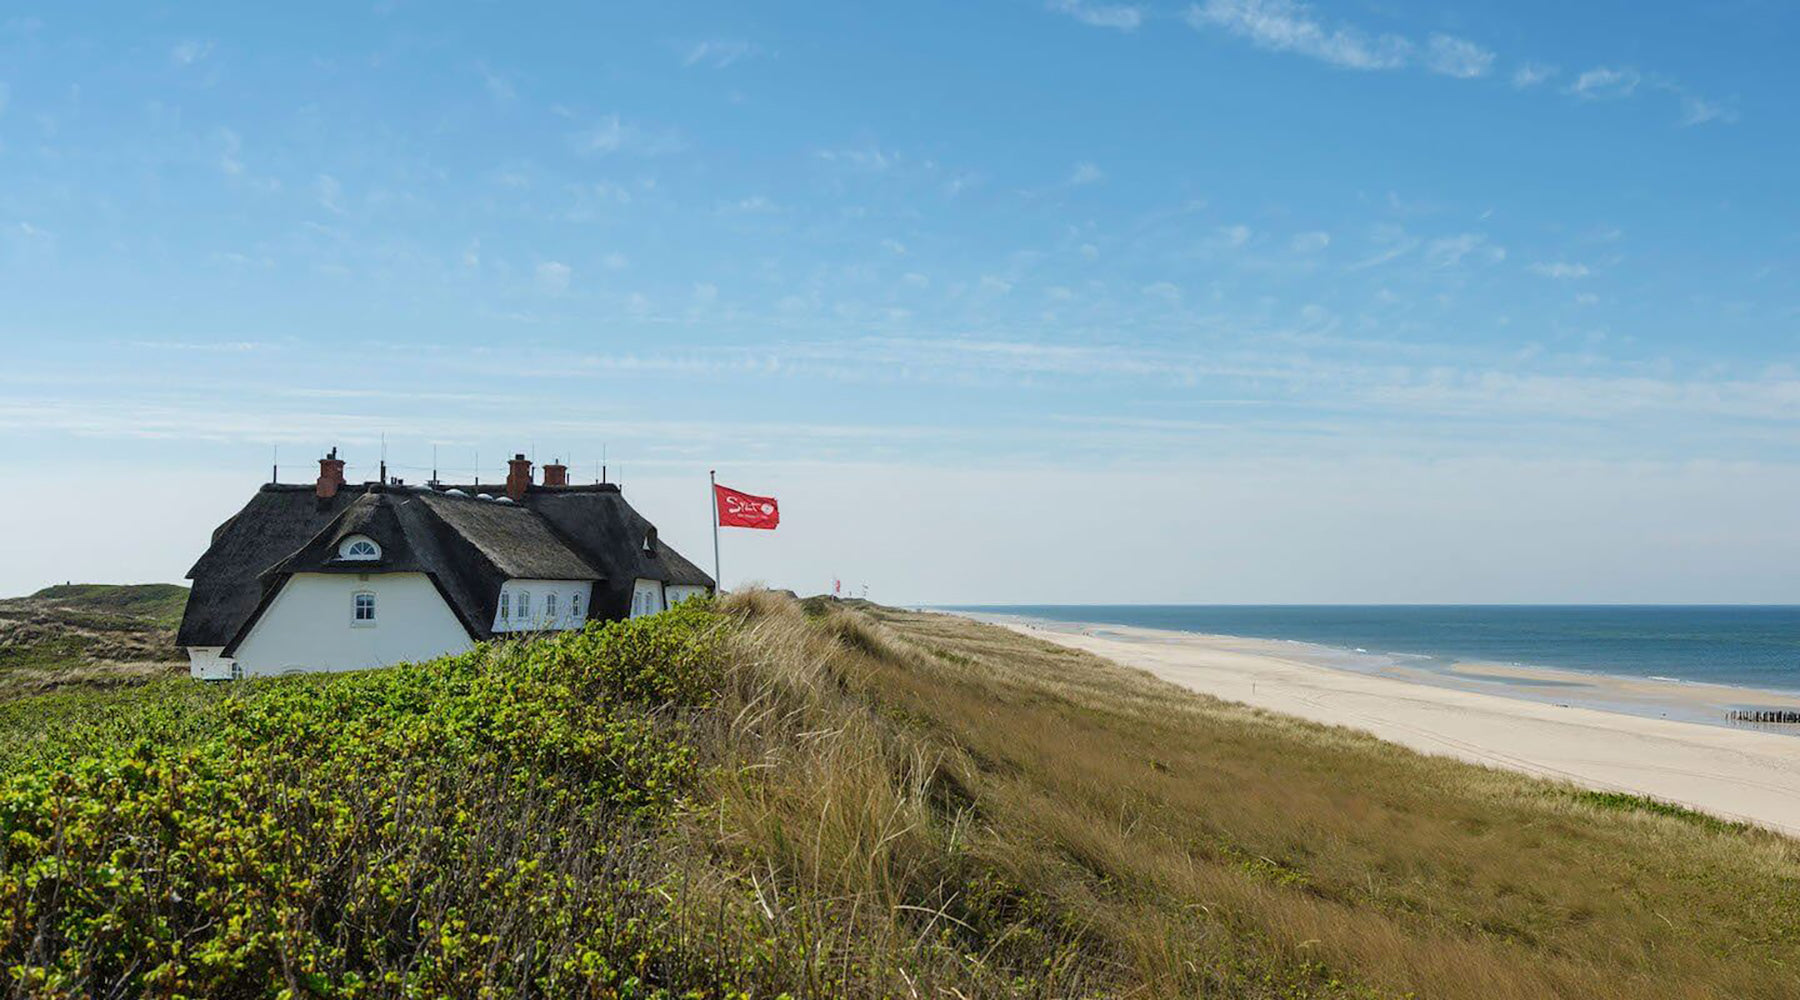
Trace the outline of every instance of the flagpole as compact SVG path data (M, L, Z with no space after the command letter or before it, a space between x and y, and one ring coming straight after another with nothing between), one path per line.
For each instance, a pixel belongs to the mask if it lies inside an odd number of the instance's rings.
M715 593L722 593L722 578L720 570L719 553L719 519L718 500L716 488L716 470L709 470L709 477L712 512L712 526L715 560Z

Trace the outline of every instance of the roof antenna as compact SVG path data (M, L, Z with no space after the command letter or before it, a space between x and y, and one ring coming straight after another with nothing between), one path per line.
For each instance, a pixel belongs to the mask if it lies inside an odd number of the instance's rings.
M279 445L277 444L273 446L272 469L270 483L274 484L278 482Z
M438 445L434 443L433 448L433 465L430 485L435 488L439 484L438 463Z
M479 451L477 448L474 453L474 485L479 486Z
M383 431L380 436L380 446L379 483L386 486L388 478L387 473L385 434Z
M602 455L600 471L600 483L605 484L607 480L606 477L606 463L607 446L603 442L602 449Z

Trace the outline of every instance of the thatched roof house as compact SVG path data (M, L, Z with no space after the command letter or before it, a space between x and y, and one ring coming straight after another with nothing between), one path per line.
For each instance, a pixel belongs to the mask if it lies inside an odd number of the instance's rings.
M505 486L346 484L335 451L321 462L320 480L310 485L267 484L213 534L211 546L187 574L194 583L177 641L188 649L195 677L217 678L311 670L352 669L440 654L507 632L578 627L589 620L647 614L714 586L710 577L659 539L655 527L628 504L614 484L568 485L565 466L545 465L545 483L532 483L531 462L517 455Z

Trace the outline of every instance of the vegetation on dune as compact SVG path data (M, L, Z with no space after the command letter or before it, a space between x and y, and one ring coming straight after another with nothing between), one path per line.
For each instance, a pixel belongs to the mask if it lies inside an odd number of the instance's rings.
M61 694L0 707L0 961L16 995L773 997L1496 997L1787 996L1800 952L1800 849L1773 835L1407 752L1368 738L1197 697L1085 655L961 619L751 593L646 618L384 670L205 686L162 682L131 690Z
M186 665L173 640L188 594L187 588L168 584L123 585L65 584L45 588L27 597L0 600L0 698L74 687L107 687L143 683L182 672Z
M188 597L188 587L174 584L70 584L46 587L32 594L29 599L67 607L98 612L109 612L154 620L170 626L178 625Z

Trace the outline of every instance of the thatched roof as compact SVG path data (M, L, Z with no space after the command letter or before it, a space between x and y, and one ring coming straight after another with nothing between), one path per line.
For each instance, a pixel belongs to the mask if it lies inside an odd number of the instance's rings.
M591 580L595 587L588 614L593 618L622 617L627 612L635 579L713 586L712 579L657 538L654 526L628 505L615 485L531 488L519 504L477 499L481 487L463 486L435 490L371 484L344 487L332 499L317 499L312 486L268 484L214 532L211 546L187 574L195 582L178 636L179 645L234 647L288 577L297 572L420 572L430 578L473 639L487 639L502 583L510 579ZM379 562L339 559L339 543L358 533L374 539L383 549Z

